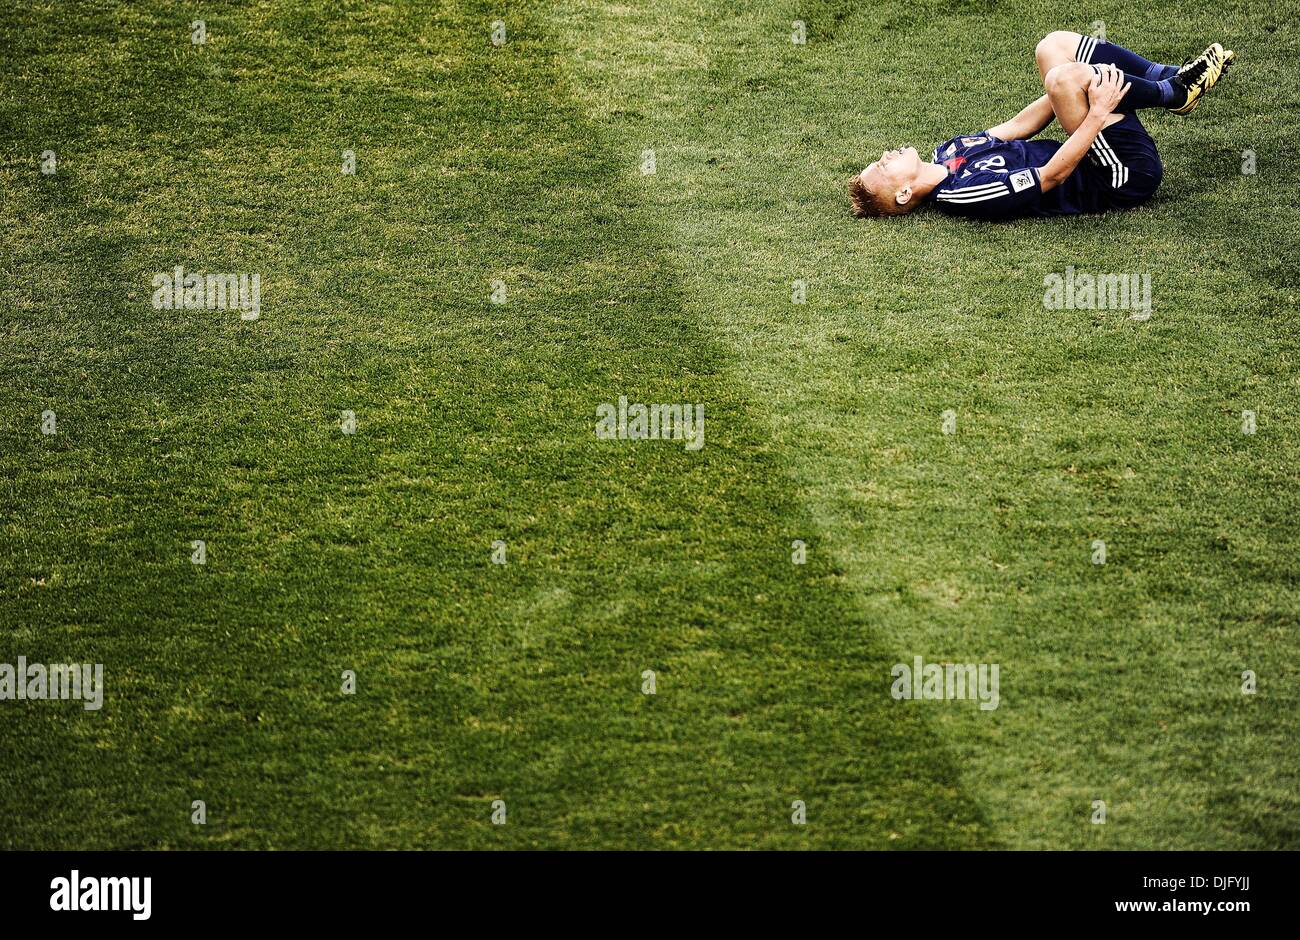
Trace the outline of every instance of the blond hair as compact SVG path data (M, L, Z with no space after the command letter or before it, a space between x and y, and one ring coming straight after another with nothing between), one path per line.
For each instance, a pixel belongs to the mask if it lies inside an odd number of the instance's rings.
M848 193L853 205L853 215L859 218L881 217L905 214L912 207L910 203L901 205L894 200L867 188L859 174L852 177L848 184Z

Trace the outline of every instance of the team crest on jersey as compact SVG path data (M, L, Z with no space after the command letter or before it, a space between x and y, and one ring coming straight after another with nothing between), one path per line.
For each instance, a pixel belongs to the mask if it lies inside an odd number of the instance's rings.
M943 152L943 157L946 158L953 156L956 150L956 144L950 144Z
M988 138L984 136L980 136L976 137L964 137L960 139L963 146L968 147L974 146L985 143Z

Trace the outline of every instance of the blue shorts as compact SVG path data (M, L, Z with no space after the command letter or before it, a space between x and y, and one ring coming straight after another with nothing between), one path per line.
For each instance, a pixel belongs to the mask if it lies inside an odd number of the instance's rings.
M1088 154L1079 164L1084 200L1089 204L1088 211L1131 208L1146 202L1154 194L1162 179L1163 169L1154 141L1134 113L1127 113L1122 119L1099 133Z

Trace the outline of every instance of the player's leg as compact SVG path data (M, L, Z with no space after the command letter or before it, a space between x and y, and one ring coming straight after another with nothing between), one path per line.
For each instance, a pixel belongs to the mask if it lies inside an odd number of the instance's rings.
M1149 81L1126 72L1124 77L1131 87L1117 110L1123 114L1144 108L1159 107L1172 109L1182 107L1188 100L1188 89L1176 76L1171 79L1157 82ZM1068 85L1076 80L1086 86L1086 80L1091 76L1095 76L1102 66L1080 62L1070 62L1053 66L1044 78L1044 84L1050 93L1049 83L1056 76L1055 82L1063 81Z
M1148 107L1164 107L1179 114L1186 114L1195 108L1201 96L1212 87L1234 61L1236 55L1215 42L1199 56L1181 67L1153 62L1119 45L1071 31L1056 31L1044 37L1036 48L1036 59L1044 81L1052 68L1073 63L1114 66L1124 71L1132 87L1121 108L1123 112Z
M1158 153L1152 140L1134 113L1116 113L1108 115L1085 160L1080 163L1081 186L1100 208L1127 208L1146 202L1159 186L1163 173ZM1057 117L1066 132L1073 133L1085 119L1089 110L1087 90L1095 78L1095 66L1074 62L1054 65L1043 82Z
M1076 61L1097 65L1106 64L1113 65L1129 75L1149 81L1163 81L1171 78L1179 72L1179 66L1153 62L1122 46L1092 37L1082 36L1076 49Z
M1130 76L1152 81L1166 80L1176 75L1180 67L1152 62L1124 47L1072 31L1061 30L1050 33L1039 42L1034 53L1042 78L1056 65L1078 62L1089 64L1113 64Z
M1086 118L1090 107L1086 90L1095 81L1096 71L1093 66L1076 62L1054 65L1044 78L1044 86L1057 118L1065 132L1072 134ZM1116 122L1124 115L1117 113L1107 116L1106 126Z
M1053 70L1067 67L1108 64L1123 70L1131 86L1119 110L1125 112L1147 107L1180 108L1187 102L1187 91L1176 79L1177 67L1152 63L1121 47L1070 31L1055 31L1042 39L1036 49L1036 58L1045 83ZM1170 76L1152 80L1148 75L1164 75L1167 69Z

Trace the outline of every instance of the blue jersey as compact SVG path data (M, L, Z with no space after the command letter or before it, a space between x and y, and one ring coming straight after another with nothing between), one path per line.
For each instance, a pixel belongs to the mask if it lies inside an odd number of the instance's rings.
M1039 171L1062 145L1058 142L1047 140L1027 140L1005 141L984 132L956 137L939 145L934 152L933 161L949 168L949 174L929 195L939 209L949 214L981 219L1000 219L1080 214L1101 209L1089 192L1090 179L1078 167L1063 184L1043 193Z

